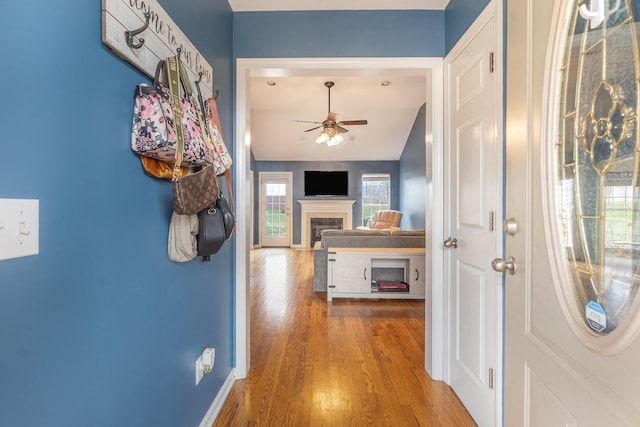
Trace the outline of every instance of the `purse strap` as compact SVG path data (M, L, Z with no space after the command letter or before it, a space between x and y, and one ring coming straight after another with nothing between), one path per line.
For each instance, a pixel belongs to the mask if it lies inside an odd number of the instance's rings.
M235 212L233 200L232 182L231 179L230 170L228 167L224 174L227 186L229 198L229 205L232 212Z
M176 130L177 143L177 147L175 151L175 164L173 173L174 181L180 174L180 166L183 160L184 146L184 137L182 123L183 114L181 104L180 90L181 84L187 98L195 108L202 136L206 143L212 146L213 144L209 135L205 127L203 117L197 101L194 97L192 87L186 70L182 62L177 55L167 58L169 81L169 86L171 97L171 103L174 114L174 122Z
M173 180L175 181L179 175L180 168L183 159L184 143L184 139L182 123L183 114L180 101L180 73L178 65L178 60L177 56L172 56L167 59L168 74L171 104L174 116L174 123L177 141L177 146L175 152L175 163L173 173Z
M186 95L196 111L197 118L203 140L204 139L205 143L209 145L211 150L213 150L213 142L208 130L199 102L200 101L195 98L188 74L183 64L178 55L177 60L181 81L184 86Z

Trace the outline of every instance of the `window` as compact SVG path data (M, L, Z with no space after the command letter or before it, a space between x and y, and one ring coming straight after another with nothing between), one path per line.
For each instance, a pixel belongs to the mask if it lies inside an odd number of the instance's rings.
M286 236L286 184L274 183L266 183L266 236L270 238L282 238Z
M390 174L362 174L362 224L369 227L372 216L378 211L390 209Z

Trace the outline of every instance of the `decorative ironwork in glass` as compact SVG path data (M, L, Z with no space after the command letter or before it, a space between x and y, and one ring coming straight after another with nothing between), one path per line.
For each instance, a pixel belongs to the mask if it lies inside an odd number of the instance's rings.
M636 19L640 1L622 0L574 1L564 39L560 77L555 124L555 202L558 228L557 238L562 240L560 252L567 275L571 292L560 292L569 300L564 302L574 311L581 313L583 327L590 335L607 336L623 324L627 315L632 312L640 283L640 201L639 184L640 142L637 123L640 70L640 56Z

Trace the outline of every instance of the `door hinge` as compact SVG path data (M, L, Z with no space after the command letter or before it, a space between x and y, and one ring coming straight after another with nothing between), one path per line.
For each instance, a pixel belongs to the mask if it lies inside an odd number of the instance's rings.
M492 368L489 368L489 389L493 389L494 387L494 372Z
M494 231L495 227L495 212L491 211L489 213L489 231L492 232Z
M331 258L328 258L328 262L335 262L335 259Z
M334 285L328 285L328 289L329 288L333 289L337 287Z
M494 52L490 52L489 63L489 69L490 73L493 73L494 71Z

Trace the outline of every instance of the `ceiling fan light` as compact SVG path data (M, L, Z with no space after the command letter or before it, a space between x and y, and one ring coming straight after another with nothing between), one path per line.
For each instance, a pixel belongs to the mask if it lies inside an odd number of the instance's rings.
M327 135L323 130L318 136L315 141L318 144L322 144L327 143L329 139L329 135Z
M339 144L343 141L343 137L339 134L336 134L330 138L329 139L327 142L327 146L334 146Z

